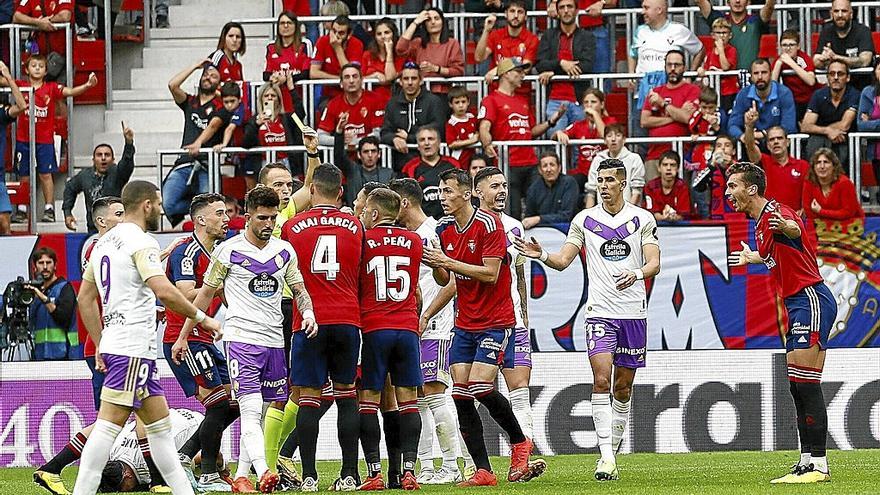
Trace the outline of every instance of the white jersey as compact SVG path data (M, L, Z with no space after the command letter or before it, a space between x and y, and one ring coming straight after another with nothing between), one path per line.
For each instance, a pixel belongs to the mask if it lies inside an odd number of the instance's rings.
M454 319L454 305L451 301L431 319L421 337L422 339L439 340L450 340ZM419 285L422 297L423 312L437 296L441 288L436 282L433 277L432 269L424 264L420 264ZM436 232L437 220L429 216L415 231L423 241L423 245L439 245L439 238Z
M501 211L500 216L507 240L507 251L511 261L510 265L511 277L511 293L516 321L515 328L525 328L525 316L527 309L527 301L523 301L519 289L519 276L517 272L519 268L523 266L527 260L515 247L512 240L515 237L522 238L525 230L521 222Z
M118 460L133 468L138 484L142 485L149 484L151 480L148 467L139 448L135 427L136 423L132 421L126 425L116 439L111 449L109 460L113 461ZM172 427L172 434L176 450L180 449L184 444L198 429L204 417L201 413L185 409L170 409L170 416Z
M156 297L146 283L149 278L165 274L160 259L159 243L134 223L122 222L98 240L93 249L83 279L96 283L102 308L103 327L100 348L102 353L149 359L157 359L156 332Z
M656 30L645 24L637 26L630 45L630 56L637 59L636 72L644 74L650 72L665 70L665 56L671 50L676 49L684 51L692 57L699 53L703 48L702 43L690 29L681 23L668 21L662 26Z
M609 214L601 203L578 213L572 221L566 242L586 249L587 275L589 279L589 291L586 306L586 317L597 318L646 319L646 290L644 281L637 281L630 287L622 291L616 289L615 276L627 270L641 269L645 263L642 247L647 244L659 245L656 222L651 212L625 202L622 210L615 215Z
M282 327L283 317L281 310L282 288L285 282L293 285L302 282L296 255L292 247L288 242L272 237L261 250L247 239L243 232L216 246L214 250L204 283L217 288L222 281L228 309L225 313L223 340L278 348L284 348Z

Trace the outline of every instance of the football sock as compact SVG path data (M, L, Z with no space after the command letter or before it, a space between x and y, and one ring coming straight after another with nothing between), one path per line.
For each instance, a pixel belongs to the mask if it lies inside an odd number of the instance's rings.
M381 473L381 466L379 448L380 438L381 434L378 419L379 403L373 401L361 400L359 404L359 420L360 440L366 463L369 477L373 477Z
M804 403L806 431L811 448L811 454L812 462L815 464L817 458L824 458L826 454L827 428L827 412L822 389L819 381L810 383L798 383L799 392Z
M475 399L485 406L494 420L508 434L510 445L517 444L525 441L525 437L508 400L496 390L492 382L469 382L469 388Z
M299 399L299 412L297 419L295 432L297 432L300 450L302 467L302 478L311 477L317 480L318 478L315 461L318 432L318 426L321 415L320 409L321 401L319 397L301 395Z
M385 443L388 454L388 473L389 479L396 479L401 473L401 438L402 434L401 429L401 420L399 410L392 411L384 411L382 412Z
M428 395L424 397L433 418L434 426L442 454L444 466L450 469L457 468L457 458L456 449L458 442L458 432L454 415L447 401L447 397L445 393ZM433 442L431 442L431 448L433 451Z
M806 416L804 408L804 403L798 387L798 383L794 381L790 381L790 391L795 405L798 435L799 439L801 456L798 464L802 466L809 466L811 455L811 445L808 437L806 423Z
M296 425L296 419L299 409L298 405L295 402L288 400L285 405L280 438L279 445L292 433Z
M613 452L618 453L626 428L630 411L631 401L621 402L612 396L612 401L611 442Z
M187 456L191 459L195 457L196 453L201 449L201 429L204 421L200 425L196 432L191 435L184 444L178 451L178 452Z
M265 443L265 458L270 470L275 471L279 452L279 446L284 415L284 411L273 407L269 407L265 414L263 428Z
M78 432L71 439L69 443L49 461L38 469L39 470L55 474L60 474L63 468L79 459L85 444L88 437L83 431Z
M243 437L240 435L239 444L239 457L235 476L233 478L248 477L250 473L252 465Z
M403 463L401 473L414 472L417 458L419 439L419 434L421 430L421 420L416 400L399 403L399 427L400 447Z
M483 425L473 397L465 384L454 384L452 395L456 407L461 435L465 445L477 468L491 471L488 455L483 436Z
M148 438L138 438L137 440L138 446L150 473L150 486L160 486L165 485L164 479L153 459L149 444Z
M263 400L261 394L248 394L238 398L239 406L241 414L241 436L256 473L257 477L261 477L268 469L265 454L265 443L261 426Z
M164 479L164 484L171 488L173 494L194 495L193 489L177 459L172 433L172 425L170 415L145 426L149 447L156 466Z
M284 441L279 453L280 457L292 458L296 450L299 445L299 438L298 431L295 427L293 430Z
M456 432L456 437L458 446L457 450L462 458L465 469L475 465L463 438L459 424L459 420L457 414L457 409L454 398L451 394L447 396L447 405L452 413ZM457 459L454 464L457 466Z
M359 481L358 466L358 441L360 426L360 418L358 412L358 402L356 390L353 386L349 388L343 388L339 387L334 390L334 396L338 411L337 421L338 439L342 452L342 464L339 475L344 478L350 475Z
M97 419L88 440L83 449L78 472L73 492L74 495L91 495L96 493L101 480L102 472L105 466L115 439L121 431L121 427L103 419Z
M612 415L610 395L606 393L593 393L591 398L593 418L598 439L598 445L602 459L613 460L614 456L611 443L611 431Z
M527 386L510 391L510 403L514 414L521 428L524 435L529 438L533 438L533 429L532 410L530 400L530 391Z
M421 469L434 469L433 458L433 442L434 438L433 433L435 426L433 415L428 404L427 397L420 397L417 402L421 421L421 429L419 437L418 452L418 458L421 464Z
M828 473L827 457L823 456L821 457L812 457L810 462L814 465L814 469L823 473Z
M229 415L229 399L226 390L221 387L210 393L205 399L204 403L206 410L204 419L201 424L198 431L199 439L202 449L201 469L203 474L217 473L217 460L221 444L222 436L226 426L226 420Z

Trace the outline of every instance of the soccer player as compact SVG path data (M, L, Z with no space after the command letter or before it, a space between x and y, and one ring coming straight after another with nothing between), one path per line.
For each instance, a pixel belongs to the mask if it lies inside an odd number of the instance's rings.
M454 294L454 285L450 287L448 297L440 296L441 288L433 278L433 270L422 262L419 274L419 287L422 299L420 355L423 384L421 397L418 402L422 424L418 456L422 465L416 481L425 484L444 484L462 481L462 474L457 463L457 451L459 447L456 418L448 403L446 391L452 383L449 371L449 350L454 314L454 305L449 302ZM401 196L401 204L397 222L419 235L423 245L440 245L436 231L437 221L422 210L421 205L423 195L421 187L415 179L404 178L391 181L389 188ZM443 459L441 467L435 471L433 461L433 434L435 430ZM429 316L429 309L439 297L446 301ZM465 460L466 471L473 463L469 456Z
M827 410L820 382L830 330L836 318L837 308L833 295L824 283L817 266L815 246L809 236L805 236L805 227L799 215L787 205L765 199L766 178L763 169L751 163L741 162L730 166L725 195L736 211L746 213L756 221L755 230L757 250L753 250L743 241L742 250L732 252L729 261L731 266L763 263L772 274L786 307L790 326L785 335L790 391L795 404L801 451L800 458L789 474L771 481L771 483L806 483L827 482L831 480L826 456Z
M336 166L324 163L315 169L309 191L312 208L287 221L282 229L281 238L290 242L300 256L299 261L306 288L317 303L315 309L319 324L317 331L294 331L291 356L291 383L299 389L299 411L296 424L300 445L303 478L302 491L311 492L318 490L318 479L315 460L321 403L321 391L329 376L333 384L335 401L338 409L337 430L343 458L340 476L331 487L337 491L352 491L360 484L357 470L359 423L355 378L360 346L359 270L363 240L363 232L359 219L337 209L342 193L342 174ZM294 314L294 330L302 317L303 308L297 307Z
M601 457L597 462L595 477L598 481L617 480L619 475L614 454L619 448L629 415L632 386L637 369L645 366L646 340L646 289L644 280L656 276L660 270L660 252L655 219L651 213L626 201L623 194L627 186L625 164L618 159L606 159L598 165L597 190L602 202L577 214L572 221L566 241L558 253L547 253L534 238L527 242L515 237L513 243L526 256L539 259L550 268L563 271L585 249L590 288L586 308L587 347L594 380L591 404Z
M201 474L198 485L205 491L230 491L231 487L217 474L216 463L223 431L239 416L239 409L231 407L228 390L229 378L226 358L213 343L214 335L197 327L188 338L189 351L182 363L175 363L171 354L173 344L177 341L186 318L169 309L166 313L166 327L163 340L163 353L174 375L187 397L196 397L205 407L204 425L199 430L198 438L202 453ZM224 197L218 194L206 193L195 196L190 205L190 216L194 223L194 232L188 239L175 247L168 258L166 274L171 282L190 300L194 300L203 283L212 252L217 244L226 238L228 219ZM187 466L193 464L188 454L182 452L182 463ZM219 300L215 299L208 312L213 315L219 305Z
M269 402L271 408L282 409L287 398L287 369L282 330L281 296L283 283L287 283L302 314L301 324L305 333L313 333L317 330L310 296L306 290L298 266L296 254L288 243L273 237L272 232L278 213L279 197L271 188L257 187L246 195L247 230L214 249L208 271L194 303L199 307L207 308L222 283L228 307L224 328L233 398L237 399L241 415L241 445L245 460L238 467L233 486L236 491L243 492L254 489L247 477L251 464L259 479L260 490L265 493L272 492L280 480L267 463L262 423L264 401ZM197 322L188 319L172 349L172 356L178 362L190 353L186 340Z
M102 471L99 492L123 492L146 491L153 482L151 471L139 446L139 441L135 421L127 424L116 440L110 453L109 461ZM192 436L196 434L204 418L201 413L185 409L170 409L171 431L175 446L179 448Z
M191 495L193 490L178 462L172 438L168 407L160 384L156 365L155 310L157 295L168 308L196 319L207 332L220 331L219 323L194 306L167 279L160 263L158 242L145 231L158 229L163 204L157 186L147 181L132 181L123 188L122 197L126 220L101 237L93 250L80 287L78 303L84 323L97 347L96 370L106 372L98 416L89 439L82 452L81 464L74 490L74 495L90 495L95 493L114 441L133 409L144 424L152 457L165 482L175 493ZM103 311L98 309L99 295Z
M450 352L450 360L453 383L453 397L458 415L461 433L478 469L474 475L458 486L493 486L497 484L496 476L492 472L484 439L482 422L474 403L475 399L480 401L499 425L508 435L512 450L508 481L527 481L531 476L528 459L532 449L532 441L525 437L508 401L495 389L494 382L499 368L504 362L504 355L515 321L513 305L509 290L511 281L506 250L507 244L501 220L493 213L477 209L471 205L472 179L466 171L450 170L440 176L440 200L445 215L436 227L440 246L425 246L423 261L432 268L435 280L444 287L454 275L458 297L458 304Z
M86 441L92 431L94 424L90 424L82 430L76 433L67 445L49 461L37 469L33 474L34 482L43 487L55 495L69 495L60 476L62 469L79 459ZM111 229L123 220L124 211L121 198L115 197L104 197L94 200L92 207L94 222L99 234L83 249L83 272L86 269L92 250L99 239ZM100 396L105 374L95 369L95 343L85 334L84 339L84 354L85 360L92 374L92 381L94 401L96 411L100 408Z
M422 255L422 240L417 234L396 225L401 203L400 196L388 188L378 188L368 195L361 217L365 229L362 266L360 277L361 326L363 335L361 388L359 407L361 440L369 473L360 490L381 490L386 487L382 477L379 450L380 433L378 415L381 394L389 374L399 410L399 432L403 459L401 485L404 490L417 490L419 486L414 473L421 426L417 403L418 387L423 384L420 366L419 313L420 296L418 286L419 269Z

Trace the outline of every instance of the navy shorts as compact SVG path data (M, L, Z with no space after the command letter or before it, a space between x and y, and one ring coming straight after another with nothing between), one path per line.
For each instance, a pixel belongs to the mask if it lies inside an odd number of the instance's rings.
M308 339L303 331L294 332L290 359L291 383L296 386L321 389L327 382L328 375L333 383L346 384L353 384L356 378L358 359L360 352L360 330L354 325L336 324L332 325L319 325L317 335Z
M36 143L36 152L37 172L42 174L58 172L58 165L56 159L54 144L44 144ZM18 166L18 172L19 176L29 176L30 164L30 157L29 159L30 148L29 143L25 142L17 141L15 148L15 155Z
M171 351L173 344L163 343L164 356L171 370L187 397L192 397L197 394L199 387L210 390L225 384L229 384L230 380L226 358L215 345L202 342L189 342L189 351L179 365L172 360Z
M788 352L798 349L807 349L817 344L823 349L827 349L827 340L837 315L837 306L833 295L824 283L820 283L805 288L793 295L785 298L784 302L787 309L789 320L789 327L786 334L785 343Z
M477 362L508 368L514 368L514 341L512 328L494 328L481 331L468 331L455 327L453 331L453 335L450 350L450 365L461 363L472 364Z
M84 358L91 372L91 380L93 389L93 393L96 411L100 409L100 397L105 377L105 373L96 371L96 365L94 356Z
M361 388L366 390L381 391L384 387L386 375L390 373L392 385L400 387L418 387L423 385L420 363L420 339L417 333L405 330L378 330L363 334L363 341L361 371Z

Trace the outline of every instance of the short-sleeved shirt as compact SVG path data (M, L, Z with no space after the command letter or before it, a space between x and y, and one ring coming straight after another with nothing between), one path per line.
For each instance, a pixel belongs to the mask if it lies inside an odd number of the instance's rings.
M305 286L312 300L318 325L342 324L360 327L359 278L364 236L361 223L357 218L334 207L325 205L317 205L288 220L282 228L281 238L290 242L299 255L299 262ZM302 316L299 308L294 308L293 331L298 331L301 326Z
M768 31L768 26L760 16L760 13L751 13L746 15L741 22L736 23L731 16L712 9L710 13L706 18L707 23L711 26L712 22L717 18L725 17L731 24L731 36L730 45L736 47L738 58L735 68L748 70L751 63L758 57L761 36Z
M42 85L34 91L35 133L35 143L40 144L54 144L54 138L56 105L58 101L63 101L63 86L55 82L44 81ZM17 142L29 142L29 117L27 107L19 114L16 138ZM24 89L31 87L29 81L17 81L25 100L27 106L30 96Z
M217 69L220 75L220 82L235 81L244 81L242 63L236 58L230 59L227 57L222 49L218 49L209 56L210 61Z
M158 242L138 226L128 222L122 222L99 239L92 251L83 279L96 284L103 313L103 328L100 346L100 352L155 360L157 355L156 336L156 298L146 281L155 276L165 276L160 258Z
M782 83L791 90L794 100L797 105L806 105L815 91L822 86L817 83L813 86L807 85L798 75L794 74L787 75L783 74L781 78ZM797 54L794 58L796 64L808 72L815 72L815 66L810 56L802 50L799 50ZM783 64L783 71L789 67Z
M770 201L765 206L755 225L755 234L757 242L758 251L765 265L773 277L782 297L786 298L805 288L823 281L818 269L815 251L815 247L806 231L803 221L792 208L774 201ZM781 232L772 230L769 224L769 220L777 210L787 220L793 220L799 225L801 236L791 240Z
M452 216L443 217L438 223L437 232L440 242L440 247L446 256L461 262L473 265L483 265L484 258L497 258L501 260L501 265L496 283L492 284L481 282L463 275L455 274L457 297L457 311L455 317L455 326L463 330L476 332L494 328L513 328L516 322L510 290L511 284L509 261L507 257L507 240L501 220L496 214L480 209L475 209L474 214L461 230Z
M581 211L572 220L566 242L586 250L587 276L591 282L586 307L586 318L645 319L647 311L646 287L644 281L637 281L630 287L622 291L616 289L615 276L625 271L640 269L645 265L643 246L649 244L659 245L656 221L651 213L625 201L623 207L615 216L608 213L602 203Z
M699 101L700 87L690 83L684 83L672 89L665 85L656 87L652 90L659 95L667 102L676 107L681 107L687 102L692 102L696 107ZM648 129L648 136L653 137L676 137L687 136L689 131L687 123L672 122L655 128ZM657 160L663 152L672 149L670 144L655 144L650 146L645 160ZM649 99L646 98L642 109L650 111L656 116L667 116L666 110L662 108L654 109Z
M720 93L723 96L735 95L739 91L738 76L734 75L730 76L721 76ZM723 70L721 65L720 56L715 52L714 45L711 49L707 50L705 60L702 66L707 70ZM729 70L737 68L738 51L732 44L727 44L724 48L725 55L730 65Z
M309 54L309 50L310 42L305 38L297 51L293 46L283 47L279 52L274 43L267 45L265 58L266 62L264 72L272 72L288 70L295 75L300 74L309 70L312 60Z
M517 250L513 242L513 238L523 238L525 230L520 221L502 212L499 215L504 229L506 240L508 268L511 275L511 285L510 289L516 323L515 328L525 328L525 320L526 312L522 308L527 305L528 301L523 301L519 289L520 283L525 284L525 280L521 281L517 270L524 265L528 259Z
M344 131L346 136L355 139L359 139L373 133L374 129L380 129L383 123L385 108L372 91L364 90L361 95L353 104L348 101L345 94L339 94L330 100L321 115L318 128L329 133L334 133L341 113L347 112L349 116Z
M283 316L281 310L282 288L284 284L293 285L304 281L299 269L296 252L288 242L273 237L262 247L257 246L247 239L245 233L240 233L217 246L212 253L211 262L204 280L205 285L218 288L222 282L228 309L225 314L223 341L251 344L274 348L284 348L284 341L282 329Z
M74 8L74 0L16 0L15 11L33 18L47 17L51 17L64 11L68 11L72 12ZM62 28L53 32L43 33L37 38L42 53L47 54L53 51L63 54L66 52L66 43L65 32ZM73 16L71 16L71 22L73 22ZM77 38L74 32L74 40Z
M665 55L672 49L681 49L693 57L703 49L703 44L689 28L677 22L669 21L663 26L656 30L645 24L640 25L636 28L630 47L630 56L637 59L636 73L645 73L665 70Z
M338 76L341 72L341 66L334 50L329 41L329 34L319 37L315 45L315 55L311 63L318 66L322 70L330 74ZM349 62L359 62L362 60L364 48L362 42L356 37L351 35L345 44L343 50ZM323 85L322 90L323 98L330 98L334 97L342 92L340 88L333 85Z
M578 146L578 154L577 167L569 167L567 174L575 174L588 175L593 160L598 153L605 148L604 144L582 144ZM604 137L598 134L596 125L589 118L569 124L563 131L570 139L595 139ZM605 126L617 123L617 118L610 116L604 116L603 121Z
M482 99L478 119L487 120L492 124L490 131L493 140L502 141L524 141L533 139L531 131L533 124L528 102L517 96L505 94L499 91L495 91L488 96ZM514 167L534 166L539 162L533 146L511 146L509 150L509 165Z
M360 300L362 333L367 333L378 330L405 330L417 333L419 326L419 315L416 296L419 280L419 271L423 249L422 239L414 232L409 231L402 227L381 225L365 231L360 283Z
M686 217L691 213L691 203L689 189L688 185L680 178L676 178L671 189L668 193L664 192L661 179L658 177L648 182L644 188L645 208L652 213L661 213L668 205L680 215Z
M450 340L453 326L454 310L454 303L451 301L432 317L421 335L421 339ZM441 289L433 277L433 268L421 263L419 277L419 287L421 291L423 313L438 295ZM423 246L429 245L436 247L440 245L436 230L437 222L433 217L428 216L425 220L415 231L421 239Z
M416 180L422 188L423 194L423 201L422 203L423 211L428 215L438 219L443 216L443 212L440 202L440 175L449 170L460 168L449 159L442 158L434 165L430 165L422 161L420 157L415 157L403 167L402 174Z
M466 140L477 134L478 130L478 118L468 111L463 119L453 115L447 120L445 136L448 145L456 141ZM471 158L475 153L474 148L462 148L454 150L450 149L450 154L454 158L463 166L467 166Z
M363 77L368 78L377 73L380 73L384 75L386 62L379 57L373 55L371 51L365 50L362 57L361 64ZM391 88L394 83L387 84L373 84L371 90L376 98L384 109L391 97ZM405 60L403 57L395 57L394 64L395 69L398 74L402 71Z
M858 112L860 92L850 85L847 85L842 98L836 107L832 101L830 88L826 87L816 90L810 100L807 106L807 112L813 113L817 115L817 120L816 124L819 126L827 126L842 120L845 113L848 111Z
M875 50L870 29L864 25L854 21L851 25L851 29L844 38L840 38L837 33L837 28L833 22L825 25L820 32L818 39L817 50L820 53L824 47L829 44L834 53L840 55L851 58L857 58L861 52L869 52L873 55Z
M210 262L208 251L194 235L173 249L166 264L166 275L171 282L175 284L179 281L194 281L196 289L201 287ZM166 327L162 343L175 343L187 318L166 307ZM198 324L193 330L188 339L189 341L213 343L213 333L202 330Z
M490 69L494 68L505 58L518 57L534 65L536 61L539 38L523 26L516 38L510 35L507 26L493 30L487 37L487 48L491 50ZM525 80L522 85L514 91L516 95L525 96L528 100L532 93L532 85ZM498 84L497 80L489 85L489 93L497 90Z
M95 356L96 347L87 330L83 324L80 324L78 329L80 342L83 342L83 354L86 358ZM88 245L84 246L83 253L83 257L81 261L82 266L81 267L83 273L84 273L88 265L91 253L98 241L98 237L94 236L88 241ZM101 310L101 302L99 297L98 305L99 307L99 313Z
M766 190L764 196L768 199L778 201L796 211L807 205L802 205L802 198L803 186L810 168L809 163L804 160L789 156L788 161L785 166L780 165L770 155L761 153L761 165L766 175Z
M187 95L187 98L177 106L184 112L184 128L181 146L185 146L194 142L208 125L211 118L220 115L219 113L223 108L222 102L219 98L215 98L202 105L198 95ZM222 138L222 133L218 132L207 142L202 144L206 147L212 146L221 142Z

